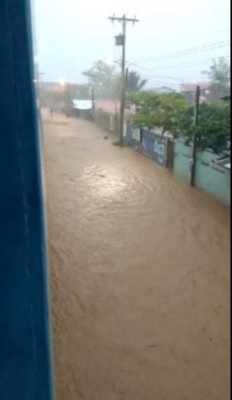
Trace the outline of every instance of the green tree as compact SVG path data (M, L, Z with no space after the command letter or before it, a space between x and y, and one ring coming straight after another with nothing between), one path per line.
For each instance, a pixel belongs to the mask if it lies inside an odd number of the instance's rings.
M182 94L176 93L170 93L161 95L153 93L147 92L143 92L141 93L133 94L130 98L132 102L138 107L139 107L139 111L136 115L134 119L134 124L139 127L146 126L150 128L158 127L162 129L162 134L170 130L173 134L177 134L178 122L181 116L185 115L186 110L189 109L189 104L186 100Z
M201 104L199 110L199 123L196 127L194 124L194 108L181 94L175 93L159 95L147 92L136 93L131 95L131 101L140 108L135 117L133 122L135 126L153 128L157 127L162 128L162 134L168 131L176 138L182 136L187 144L191 142L195 133L197 140L197 147L202 150L209 147L216 151L225 146L225 144L230 134L230 105L224 102L206 103Z
M87 77L90 84L94 87L96 95L101 98L107 98L111 99L115 98L116 88L118 77L117 70L115 65L111 65L103 61L100 60L93 64L93 66L88 70L83 72L83 75Z
M192 136L195 130L197 137L197 146L201 149L210 148L216 151L225 148L226 141L230 138L230 108L229 104L221 101L222 102L205 103L201 104L199 111L199 122L198 126L191 126L189 130L186 131L185 135L187 142L192 139Z
M93 64L93 66L88 70L83 72L83 75L87 77L89 84L95 88L95 92L98 97L106 98L111 99L120 99L121 83L121 75L119 69L119 62L112 65L100 60ZM141 90L145 85L147 81L141 78L140 74L138 72L131 70L133 71L129 71L127 79L127 86L126 90L127 94L133 92L137 92Z
M80 85L74 84L70 84L70 94L73 99L85 100L86 99L91 99L91 86L88 84L78 84Z
M208 76L210 80L210 92L209 96L210 100L217 100L226 93L228 93L230 89L230 65L223 56L215 61L214 59L208 71L203 71L202 73Z
M146 79L142 79L139 73L135 71L129 71L127 79L127 93L136 92L140 91L146 85L147 81Z

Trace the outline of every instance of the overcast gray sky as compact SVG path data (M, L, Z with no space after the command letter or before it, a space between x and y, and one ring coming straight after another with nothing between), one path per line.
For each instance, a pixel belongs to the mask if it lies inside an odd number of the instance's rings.
M111 1L107 0L90 1L64 0L34 0L35 6L37 48L40 70L45 73L44 80L49 81L56 81L61 77L72 82L82 83L86 80L81 73L87 69L96 61L100 59L111 61L120 58L121 48L114 46L114 36L120 32L121 26L116 22L113 26L107 17L113 14L121 16L124 12L128 17L136 16L140 21L133 26L128 24L127 52L126 56L128 67L139 71L144 77L148 78L150 86L170 86L175 87L181 81L189 81L194 82L206 79L201 74L202 70L208 69L212 58L223 56L229 57L230 0L162 0L158 2L151 0L136 1L128 0ZM188 49L185 54L175 54Z

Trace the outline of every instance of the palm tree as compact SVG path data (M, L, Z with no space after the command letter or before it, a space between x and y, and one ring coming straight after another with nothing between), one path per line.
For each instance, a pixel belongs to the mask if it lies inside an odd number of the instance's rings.
M127 79L127 92L137 92L139 91L146 85L147 81L146 79L141 79L140 74L135 71L129 71Z

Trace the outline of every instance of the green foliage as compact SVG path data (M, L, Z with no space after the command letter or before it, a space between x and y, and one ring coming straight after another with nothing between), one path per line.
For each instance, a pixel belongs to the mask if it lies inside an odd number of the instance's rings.
M138 92L146 85L147 81L146 79L141 79L140 74L135 71L129 71L127 79L127 93L136 92Z
M178 127L178 122L180 118L189 107L189 105L182 94L174 93L166 94L162 95L146 92L139 94L131 94L130 100L135 104L140 107L140 110L135 117L134 122L135 126L139 127L146 126L150 128L157 127L162 128L163 134L168 131L172 131L174 135Z
M203 71L202 73L208 76L210 80L210 93L209 98L212 100L217 100L226 93L230 90L230 65L226 60L226 59L222 57L220 58L212 61L212 64L209 70L210 71Z
M70 84L70 97L73 99L77 99L82 100L91 99L91 86L87 84L79 84L81 85Z
M90 83L94 88L97 96L103 98L114 98L115 95L116 85L118 78L117 70L115 65L111 65L103 61L99 60L88 70L83 72L83 75L87 77Z
M183 136L187 144L191 142L194 134L196 134L197 146L200 150L209 147L217 149L225 145L226 140L230 134L230 108L228 104L224 102L216 103L204 103L199 106L199 124L194 126L194 107L188 103L181 94L175 93L159 95L147 92L132 94L129 100L139 108L133 122L136 127L144 127L153 128L157 127L162 128L162 133L169 132L175 137Z
M229 104L225 103L221 101L221 103L204 103L200 106L199 115L199 125L192 129L196 129L198 147L202 149L209 147L215 150L225 146L226 141L230 135L230 109Z
M120 99L121 81L121 77L120 73L118 69L118 65L111 65L103 61L98 61L88 70L82 73L87 77L89 82L95 89L96 96L101 98L114 99ZM141 79L140 75L135 71L129 71L127 79L127 87L126 89L127 93L135 92L140 91L144 87L146 83L146 79Z

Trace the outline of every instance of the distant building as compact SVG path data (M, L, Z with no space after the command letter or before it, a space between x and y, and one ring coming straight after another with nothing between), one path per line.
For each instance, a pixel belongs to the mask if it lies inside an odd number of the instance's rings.
M102 111L111 114L117 114L119 111L120 107L120 103L119 101L107 100L95 100L95 107L96 111Z
M72 114L78 117L83 119L92 120L93 118L93 104L92 100L83 100L73 99L72 102Z
M181 90L179 91L185 95L186 99L192 102L195 98L196 88L197 85L199 85L201 90L201 101L206 101L210 92L210 83L208 82L202 82L198 83L185 83L181 84Z
M163 86L165 87L161 87L155 88L153 89L152 92L160 94L166 94L173 93L177 92L173 89L169 87L167 87Z
M46 82L42 81L44 82L40 82L40 87L45 90L49 91L53 91L58 92L62 90L61 84L58 82Z

